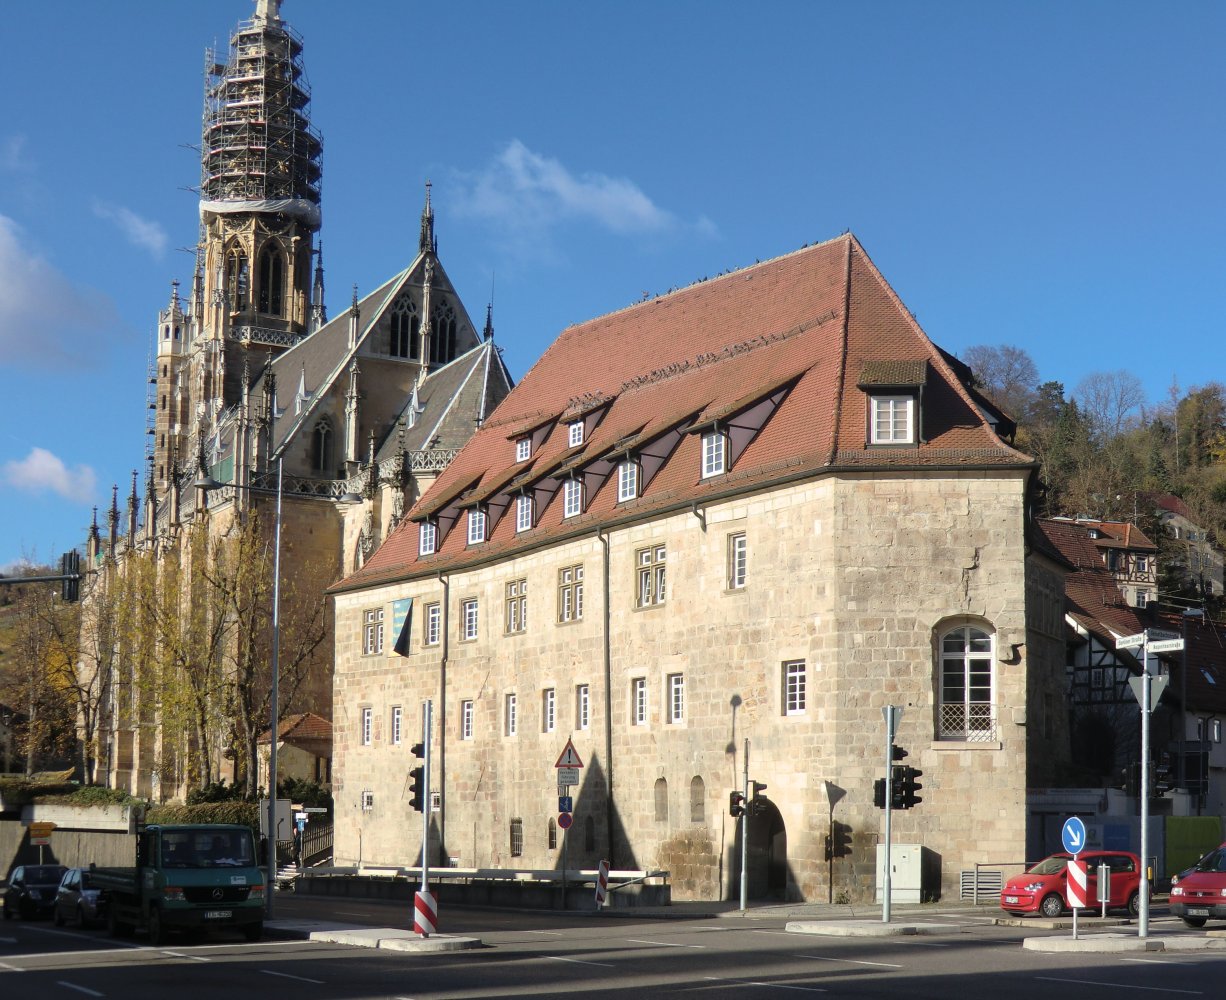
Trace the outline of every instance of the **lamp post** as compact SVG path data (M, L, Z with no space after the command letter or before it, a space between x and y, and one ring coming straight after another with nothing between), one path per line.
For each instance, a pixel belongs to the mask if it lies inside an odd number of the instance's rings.
M1188 649L1188 622L1190 618L1204 618L1204 609L1187 608L1181 611L1183 641L1180 687L1180 705L1181 719L1178 773L1178 786L1187 792L1186 769L1186 745L1188 718L1187 695Z

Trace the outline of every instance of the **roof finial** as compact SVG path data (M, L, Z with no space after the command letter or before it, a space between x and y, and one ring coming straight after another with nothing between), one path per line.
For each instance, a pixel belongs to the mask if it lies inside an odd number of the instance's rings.
M492 302L487 304L487 315L483 335L485 340L489 341L493 339L494 330L492 322Z
M437 243L434 233L434 219L431 201L431 195L432 181L426 180L426 197L421 219L421 226L419 242L419 253L429 252L437 255Z

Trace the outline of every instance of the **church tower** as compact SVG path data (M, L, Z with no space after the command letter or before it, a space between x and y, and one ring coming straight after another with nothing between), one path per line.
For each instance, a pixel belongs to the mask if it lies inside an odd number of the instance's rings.
M232 36L225 64L208 55L202 141L201 238L188 341L167 346L183 356L184 365L159 361L158 412L178 395L182 408L155 437L155 459L159 492L164 492L176 454L181 468L191 468L199 440L213 433L221 413L241 402L244 366L255 372L311 332L314 242L320 226L321 140L309 122L310 91L302 69L302 40L280 17L280 0L257 0L254 18L239 24Z

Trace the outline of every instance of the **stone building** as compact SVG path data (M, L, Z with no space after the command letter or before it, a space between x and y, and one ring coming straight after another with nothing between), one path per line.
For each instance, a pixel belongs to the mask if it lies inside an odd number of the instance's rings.
M896 739L920 775L922 804L893 813L893 841L925 846L939 865L941 883L925 889L956 894L960 871L983 859L1025 858L1027 783L1047 784L1068 740L1063 701L1063 560L1049 547L1034 545L1028 511L1036 464L1011 446L1011 423L974 390L970 370L931 342L851 234L565 329L369 561L335 587L334 777L337 863L413 864L422 848L407 784L424 699L433 705L431 858L464 866L543 868L567 867L668 868L678 899L734 896L740 877L740 824L729 816L729 795L748 779L767 786L748 824L748 874L752 896L871 899L883 813L873 805L873 784L887 766L883 708L904 708ZM558 822L557 760L569 737L583 763L565 843Z
M281 586L294 582L296 606L321 605L323 587L359 567L510 389L512 381L495 346L489 310L482 330L475 326L438 258L429 184L421 217L404 236L412 261L362 297L355 286L348 308L328 320L318 236L322 141L310 123L300 37L281 19L277 0L257 0L254 16L234 30L226 58L209 52L203 132L199 241L189 295L180 297L178 281L157 318L155 364L150 374L144 499L138 496L135 472L125 518L113 497L106 534L95 524L88 544L86 602L103 607L137 554L152 555L160 588L172 562L188 563L188 541L196 527L211 541L230 535L254 513L269 544L280 522ZM239 648L263 688L252 696L267 700L271 622L264 618L258 636L243 635L241 622L212 646L199 670L223 671L197 713L212 720L196 734L166 733L157 694L141 674L168 644L163 635L151 644L120 635L95 654L96 668L111 675L99 712L98 778L137 793L166 799L194 782L238 777L256 757L250 732L246 748L235 746L232 684L219 662ZM301 677L282 691L281 712L331 716L331 639L312 649ZM211 741L203 768L190 762ZM212 636L223 627L207 621L200 628Z

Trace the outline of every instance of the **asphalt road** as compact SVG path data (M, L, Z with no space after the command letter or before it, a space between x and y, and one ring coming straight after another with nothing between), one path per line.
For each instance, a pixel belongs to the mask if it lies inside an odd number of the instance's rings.
M1085 954L1049 955L1022 950L1021 941L1036 929L991 926L989 911L960 911L924 917L955 926L938 937L832 938L786 933L783 918L654 919L455 909L442 915L445 931L481 936L487 947L476 951L423 955L287 940L246 944L238 936L176 941L155 950L139 936L132 942L112 942L104 932L54 928L49 922L10 921L0 926L0 995L7 1000L52 1000L106 997L128 1000L271 1000L347 1000L582 996L626 1000L675 996L767 998L813 994L861 1000L903 997L968 1000L1066 1000L1223 997L1226 978L1226 952ZM350 900L303 900L277 899L277 917L328 918L378 926L408 926L404 905ZM1160 915L1151 922L1152 935L1204 934Z

